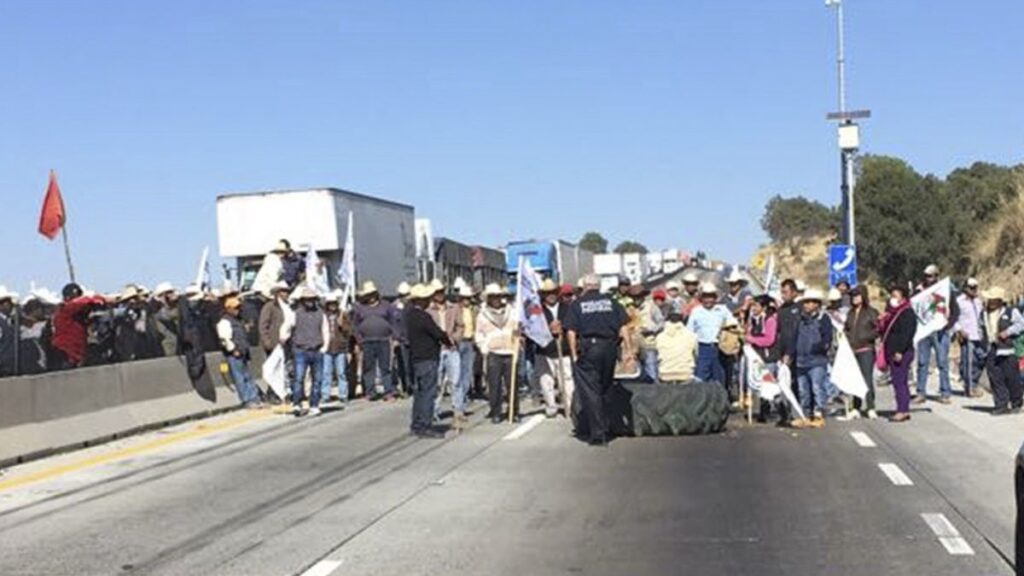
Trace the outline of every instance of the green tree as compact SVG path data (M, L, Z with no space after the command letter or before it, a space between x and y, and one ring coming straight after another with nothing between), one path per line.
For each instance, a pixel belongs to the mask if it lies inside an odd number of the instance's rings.
M578 247L582 249L587 250L595 254L602 254L607 253L608 247L608 241L604 236L599 233L591 230L583 235L578 242Z
M777 195L768 201L760 225L774 243L782 243L795 239L823 235L836 235L839 227L840 218L837 210L802 196L787 198Z
M965 248L950 240L950 231L955 229L955 216L950 209L948 196L943 192L943 181L933 176L922 176L903 160L882 156L865 156L860 160L856 194L856 211L858 250L858 260L865 275L887 283L912 281L919 278L924 267L933 262L950 271L957 262L957 254Z
M615 248L613 252L620 254L634 253L647 254L649 251L646 246L638 242L630 240L620 242Z

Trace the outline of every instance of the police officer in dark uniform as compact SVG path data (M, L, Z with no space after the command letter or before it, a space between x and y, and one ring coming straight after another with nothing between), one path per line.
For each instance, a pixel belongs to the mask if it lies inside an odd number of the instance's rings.
M574 361L574 376L577 399L572 404L579 407L576 436L592 445L606 445L609 438L609 427L605 404L605 396L613 384L615 367L618 356L620 339L627 337L625 326L628 320L625 309L611 297L599 293L600 279L593 274L584 278L584 294L570 305L564 324L571 356Z

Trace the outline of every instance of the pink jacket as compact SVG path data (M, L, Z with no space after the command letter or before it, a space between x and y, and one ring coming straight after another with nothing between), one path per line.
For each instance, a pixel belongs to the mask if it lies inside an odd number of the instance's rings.
M755 347L762 349L771 347L775 343L777 335L777 319L776 314L768 317L764 322L763 333L759 336L752 335L752 324L748 323L745 341Z

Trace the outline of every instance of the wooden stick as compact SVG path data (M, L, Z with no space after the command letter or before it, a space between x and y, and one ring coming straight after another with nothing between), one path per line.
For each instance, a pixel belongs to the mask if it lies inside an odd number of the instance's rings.
M520 338L517 334L514 340L514 346L512 358L511 377L509 384L509 394L508 419L509 423L514 423L514 412L517 387L517 381L516 381L520 342Z
M75 274L70 251L67 232L66 217L61 225L61 229L63 244L69 276L71 283L76 283Z

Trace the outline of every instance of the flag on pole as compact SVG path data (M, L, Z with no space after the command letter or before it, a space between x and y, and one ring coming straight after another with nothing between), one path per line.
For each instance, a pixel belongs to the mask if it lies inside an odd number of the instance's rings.
M211 287L211 280L208 257L209 253L209 249L207 245L203 250L196 276L194 285L200 288L200 290L205 291Z
M54 239L63 227L66 220L65 208L60 190L57 181L55 172L52 169L49 174L49 180L41 211L38 230L40 234L50 240Z
M535 342L539 347L546 347L553 339L544 313L541 299L539 295L540 280L536 272L525 258L520 258L517 278L516 307L519 321L523 334Z
M750 345L744 345L744 357L747 364L747 372L750 389L757 392L760 398L765 400L770 401L777 397L781 392L777 377L770 371L764 361Z
M840 332L835 360L832 366L830 376L831 380L839 390L849 395L864 399L868 392L868 388L853 351L846 337Z
M779 387L783 396L792 408L794 412L801 420L805 420L806 416L799 402L793 393L792 388L792 375L787 365L783 363L779 363L778 370L778 375Z
M928 288L923 290L911 299L911 305L917 317L918 323L914 338L914 345L938 331L944 329L949 321L951 293L951 283L949 278L945 278Z
M271 252L266 255L255 277L250 289L254 292L263 294L269 297L270 288L278 281L281 276L283 265L280 257L277 253Z
M346 306L350 297L354 297L356 279L355 266L354 233L354 218L353 213L350 209L348 216L345 244L343 248L342 263L337 275L337 279L344 287L343 297L341 302L342 306Z
M328 282L326 269L315 250L311 242L306 253L305 266L305 275L306 285L321 295L326 295L331 291Z

